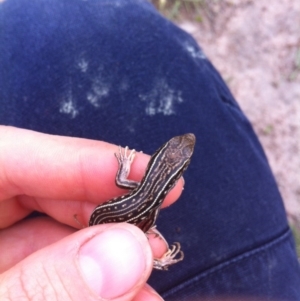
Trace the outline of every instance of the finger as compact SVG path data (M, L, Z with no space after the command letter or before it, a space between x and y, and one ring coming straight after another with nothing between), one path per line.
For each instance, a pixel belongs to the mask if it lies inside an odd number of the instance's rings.
M88 201L64 200L57 200L37 198L24 195L17 197L17 200L7 200L0 203L0 211L9 213L4 216L2 216L2 220L0 222L0 229L2 224L9 225L22 218L32 211L37 211L45 213L60 222L68 225L78 229L81 229L88 226L89 220L92 212L97 205ZM15 211L17 205L18 212L20 216L16 216ZM176 196L178 191L173 193L172 194L172 198Z
M169 247L167 242L161 234L159 235L155 234L157 233L152 233L150 229L147 233L148 240L152 250L154 258L160 258L167 252Z
M156 292L153 288L146 284L138 293L134 298L133 301L163 301L162 297Z
M39 217L32 219L26 219L6 229L0 230L1 251L0 254L0 273L4 272L18 263L33 253L48 246L49 245L58 241L75 232L76 230L47 217ZM148 235L149 243L151 247L154 258L160 258L167 250L167 245L165 241L154 235Z
M20 203L17 198L10 198L12 199L0 200L0 230L9 226L17 221L18 221L27 216L32 210L28 208L27 208Z
M62 224L58 223L52 219L45 217L41 217L37 218L24 220L6 229L0 231L1 250L0 255L0 273L4 272L18 263L33 253L75 232L75 229Z
M114 153L118 150L117 146L100 141L50 135L9 127L0 126L0 200L11 200L5 206L5 212L17 211L11 216L14 221L18 220L27 213L26 201L21 207L16 205L24 195L34 198L35 202L35 207L39 207L44 199L61 200L88 201L95 204L100 204L115 196L124 194L124 190L117 188L114 181L118 166ZM149 156L138 153L131 169L130 179L140 181L145 171ZM182 181L167 197L165 205L169 205L179 197L182 189ZM0 228L8 225L7 221L2 218L3 210L0 210ZM56 207L57 212L62 209Z
M138 228L128 224L118 224L114 225L104 225L92 227L79 231L43 249L34 253L6 272L1 274L0 279L1 283L0 290L0 295L5 298L14 300L16 298L26 300L32 296L43 296L43 300L52 300L56 299L67 300L97 300L101 298L120 301L131 300L144 286L152 268L152 253L145 236Z

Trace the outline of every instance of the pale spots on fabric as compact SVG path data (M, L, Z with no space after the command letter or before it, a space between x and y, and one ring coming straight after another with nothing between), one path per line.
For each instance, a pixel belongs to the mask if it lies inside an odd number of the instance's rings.
M75 118L78 114L79 113L76 107L74 101L73 103L72 99L68 99L64 101L63 100L60 104L60 107L59 112L65 114L69 115L71 118Z
M206 57L204 53L199 49L195 47L195 46L188 43L185 43L184 47L188 53L193 57L191 58L198 59L206 59Z
M154 83L153 89L147 94L140 95L141 100L146 103L145 112L147 115L152 116L158 114L162 114L167 116L176 114L176 104L179 104L183 102L182 94L181 91L176 91L170 87L165 79L161 78L162 79L157 79Z
M68 85L68 86L64 94L61 98L59 109L59 112L67 115L73 119L74 118L79 114L79 111L76 106L76 103L73 97L72 84L71 78Z
M77 65L81 72L85 73L88 69L89 64L87 63L89 62L82 58L78 61Z
M87 92L87 99L90 104L97 108L101 107L102 102L109 96L111 85L107 80L106 81L100 73L98 77L93 79L90 91Z

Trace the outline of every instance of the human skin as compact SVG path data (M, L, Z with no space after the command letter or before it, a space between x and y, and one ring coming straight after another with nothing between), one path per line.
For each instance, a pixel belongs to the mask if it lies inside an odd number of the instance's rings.
M13 300L20 297L24 300L97 300L101 299L120 300L163 300L146 282L152 270L153 256L160 257L166 250L165 241L153 236L149 238L138 228L129 224L113 224L99 225L78 230L88 223L89 217L96 205L104 202L111 198L127 192L116 187L114 180L118 166L114 153L118 151L118 146L100 141L51 135L10 127L0 126L0 255L0 300ZM130 178L137 181L141 180L150 157L138 152L133 163ZM183 181L179 181L163 203L163 207L168 206L178 198L182 190ZM30 219L23 219L34 210L48 215ZM74 219L75 214L78 220Z

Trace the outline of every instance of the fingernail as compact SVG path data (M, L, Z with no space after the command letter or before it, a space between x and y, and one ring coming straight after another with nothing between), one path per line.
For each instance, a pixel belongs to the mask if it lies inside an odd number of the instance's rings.
M95 293L104 298L115 298L129 291L140 279L145 271L146 265L145 255L143 249L138 240L132 233L127 230L120 228L113 228L99 234L88 241L82 246L79 252L79 262L84 279L88 285Z
M182 175L181 179L183 183L182 186L182 190L184 190L185 182L185 180L183 176Z

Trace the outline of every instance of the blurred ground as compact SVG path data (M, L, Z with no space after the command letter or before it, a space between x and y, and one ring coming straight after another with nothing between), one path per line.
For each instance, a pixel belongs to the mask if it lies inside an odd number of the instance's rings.
M209 1L203 12L203 16L192 13L188 13L178 21L179 26L194 36L206 54L220 72L242 108L252 123L266 152L271 166L283 197L288 215L292 221L300 220L300 0L271 1L263 0L258 1L236 0Z

